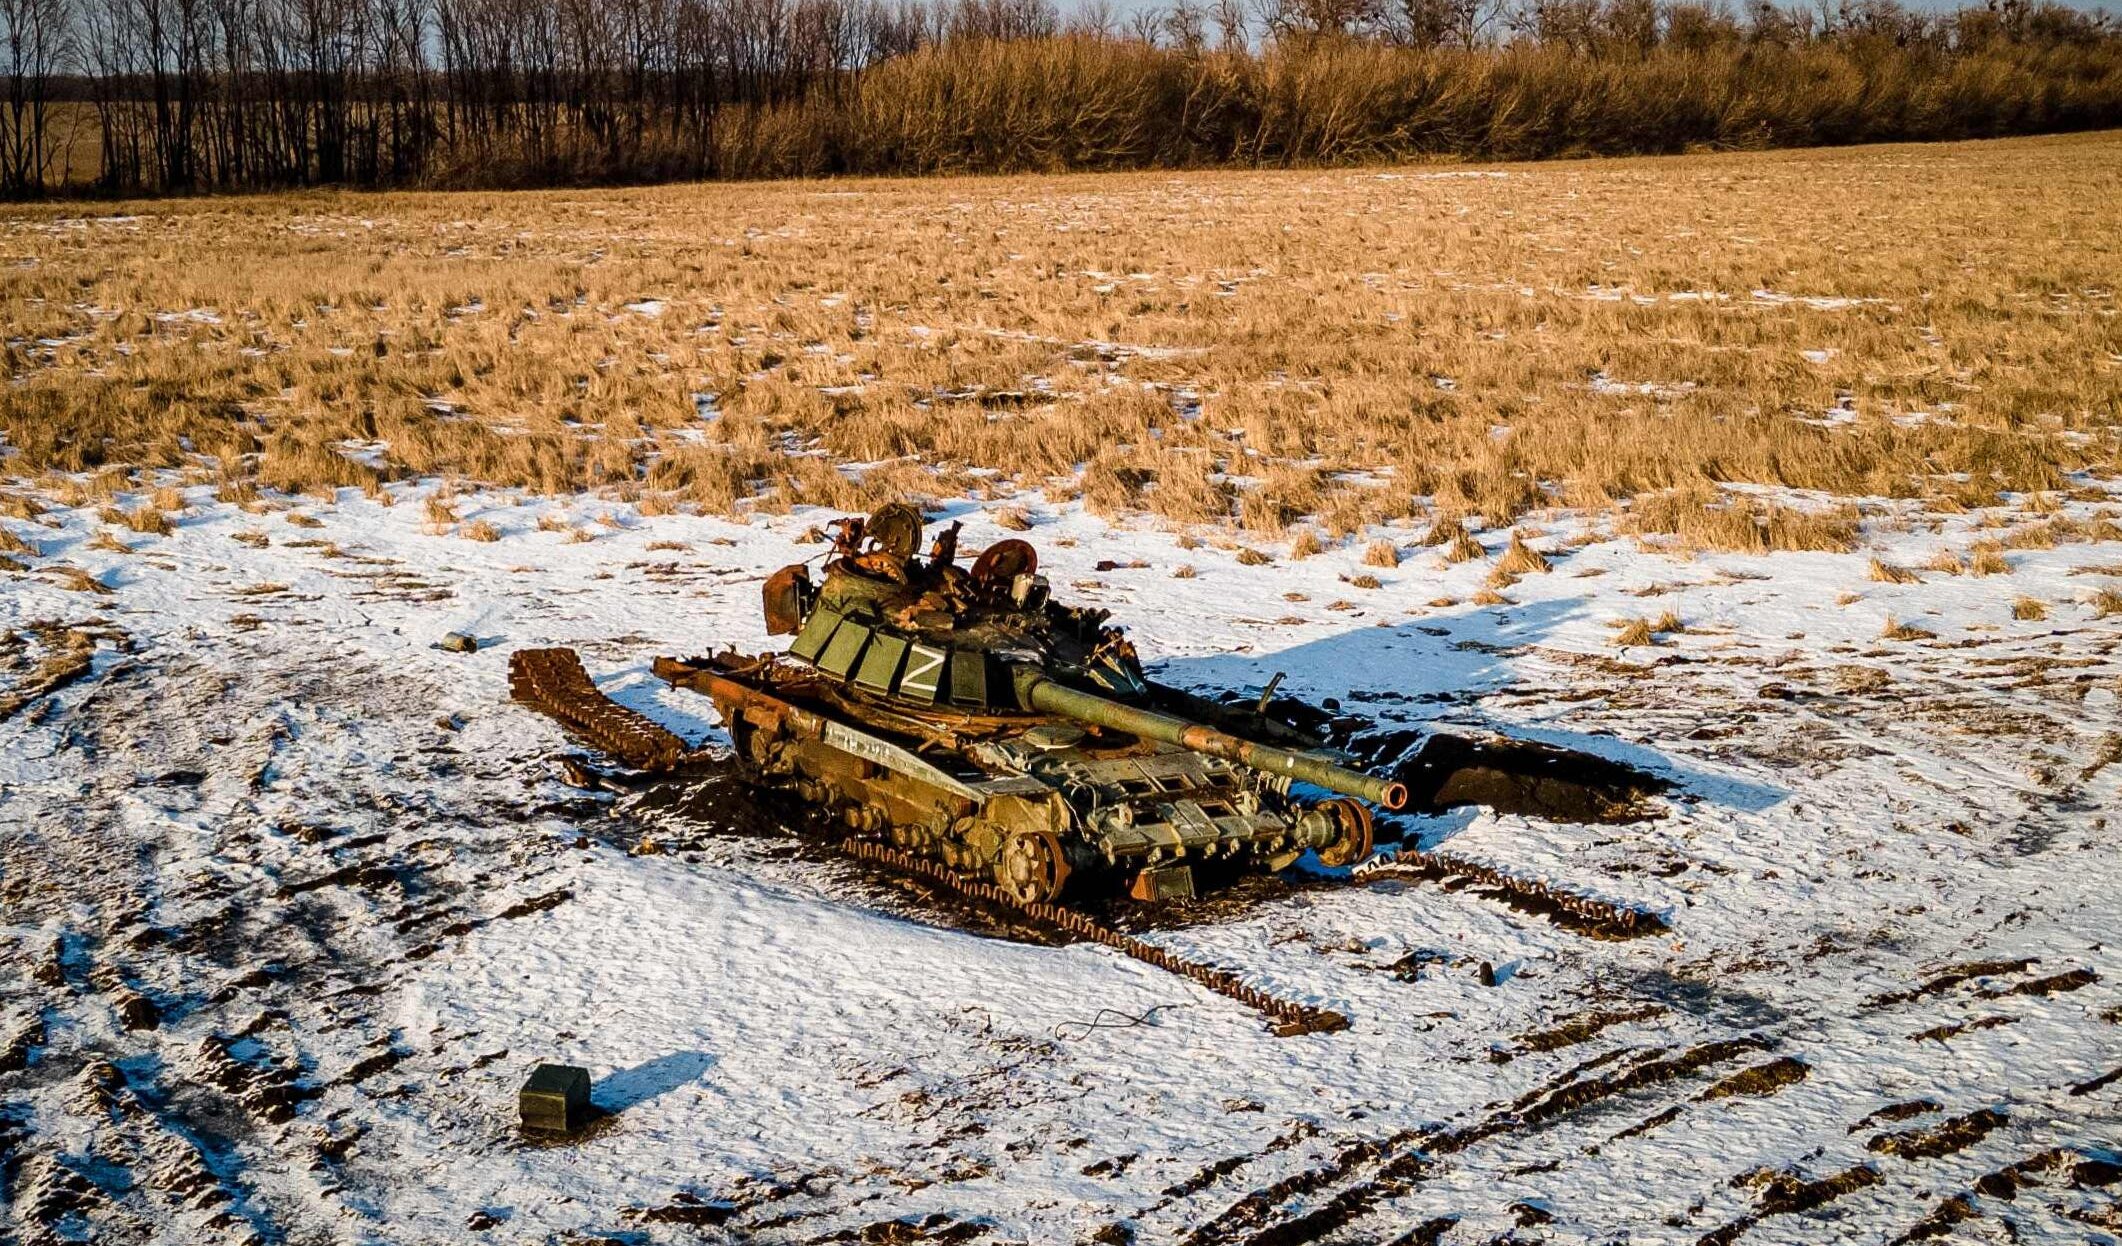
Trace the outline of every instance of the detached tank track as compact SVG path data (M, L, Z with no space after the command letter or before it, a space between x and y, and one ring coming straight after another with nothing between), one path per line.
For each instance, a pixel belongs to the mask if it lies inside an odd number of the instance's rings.
M1040 922L1119 951L1135 959L1188 979L1270 1017L1275 1035L1284 1037L1347 1030L1350 1020L1339 1012L1281 999L1246 984L1224 969L1190 960L1094 920L1077 911L1048 903L1021 903L997 885L966 877L938 862L870 840L848 838L837 841L842 850L859 859L885 864L897 870L945 884L972 898L1020 912Z
M675 770L689 759L690 751L683 740L648 717L615 703L594 686L575 651L567 648L522 649L511 655L509 677L512 698L555 719L585 743L643 772L658 773Z
M1398 875L1421 878L1466 878L1543 909L1565 916L1582 932L1614 939L1627 939L1661 932L1669 929L1660 914L1645 909L1562 890L1540 880L1515 876L1485 864L1404 845L1392 857L1355 872L1358 882Z

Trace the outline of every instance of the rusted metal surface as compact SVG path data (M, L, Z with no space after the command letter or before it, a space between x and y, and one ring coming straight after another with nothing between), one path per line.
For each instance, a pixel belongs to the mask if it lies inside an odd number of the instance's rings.
M1317 851L1321 864L1333 868L1346 867L1370 858L1375 848L1374 822L1369 810L1362 802L1345 797L1321 802L1320 808L1342 829L1342 838Z
M1274 1033L1282 1037L1341 1031L1349 1027L1349 1019L1339 1012L1279 998L1247 984L1227 970L1188 959L1129 934L1103 925L1075 910L1050 903L1021 902L999 886L968 877L929 860L874 841L850 838L839 844L850 855L951 886L966 895L991 904L1007 906L1051 926L1111 948L1133 958L1185 978L1258 1011L1270 1019Z
M1035 574L1038 566L1038 556L1035 548L1021 539L1007 538L986 549L973 563L970 574L975 581L988 584L1006 584L1020 575Z
M1003 843L995 868L998 885L1020 903L1048 903L1058 898L1072 870L1058 837L1052 831L1026 830L1011 834Z
M808 580L801 565L792 565L781 569L769 577L762 586L763 612L768 635L794 634L800 627L805 609L805 595L808 588Z
M553 718L586 743L636 769L652 773L675 770L690 757L685 741L649 718L615 703L596 688L572 648L521 649L510 656L510 686L512 698Z

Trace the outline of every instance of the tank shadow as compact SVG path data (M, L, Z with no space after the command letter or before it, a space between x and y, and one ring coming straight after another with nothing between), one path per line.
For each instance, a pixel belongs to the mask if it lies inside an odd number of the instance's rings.
M1496 611L1472 611L1389 627L1362 628L1270 653L1178 657L1156 665L1155 677L1207 697L1252 700L1277 672L1285 676L1274 704L1378 771L1409 785L1411 812L1433 812L1473 805L1554 821L1624 823L1660 816L1656 796L1673 795L1756 813L1787 798L1781 790L1696 770L1664 753L1604 735L1490 722L1484 715L1455 713L1523 682L1509 659L1583 613L1583 599L1561 599Z

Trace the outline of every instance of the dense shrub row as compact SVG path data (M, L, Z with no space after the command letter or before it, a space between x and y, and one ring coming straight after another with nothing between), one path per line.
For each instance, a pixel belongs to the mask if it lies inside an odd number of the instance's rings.
M2106 19L2010 0L1950 15L1919 15L1885 0L1862 0L1827 20L1762 3L1742 22L1711 0L1274 0L1139 11L1124 29L1093 6L1066 22L1048 0L460 0L191 0L166 13L159 0L19 0L0 12L0 195L92 188L115 194L315 184L505 186L691 178L1359 162L1439 155L1513 158L1987 136L2122 125L2122 37Z

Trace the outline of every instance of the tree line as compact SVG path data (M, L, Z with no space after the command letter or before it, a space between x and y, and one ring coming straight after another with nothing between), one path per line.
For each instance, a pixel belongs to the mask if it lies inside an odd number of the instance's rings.
M678 178L1333 162L1446 155L1518 157L1971 136L2122 125L2122 31L2107 17L2028 0L1928 15L1882 0L1732 10L1723 0L1188 0L1121 11L1108 0L1087 0L1064 15L1051 0L0 0L0 195L181 193L313 185L527 186Z

